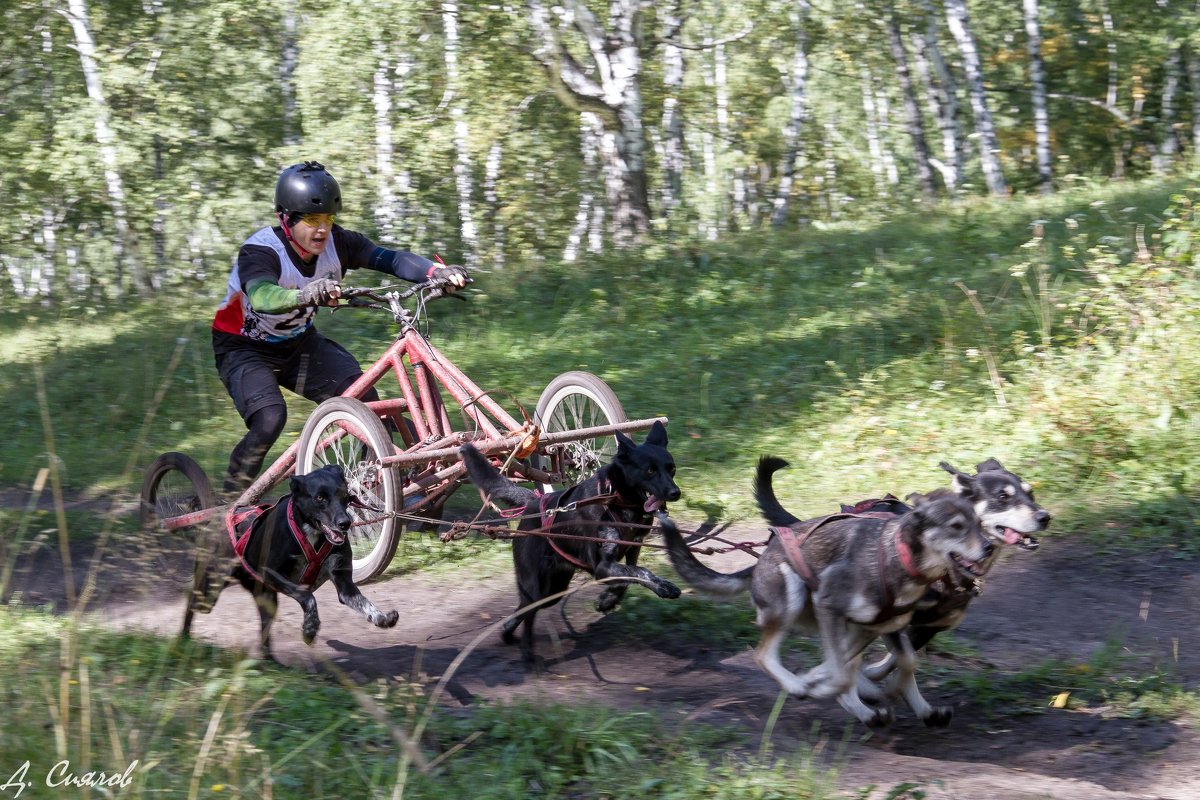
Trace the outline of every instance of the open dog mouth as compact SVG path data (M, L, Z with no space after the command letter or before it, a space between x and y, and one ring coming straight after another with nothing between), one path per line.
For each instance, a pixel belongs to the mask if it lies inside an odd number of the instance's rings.
M321 522L321 529L327 540L336 546L342 544L346 539L345 534Z
M951 557L956 567L971 577L981 577L984 573L984 569L979 563L968 559L958 553L952 552Z
M648 494L643 506L645 513L653 513L664 508L664 502L654 494Z
M998 525L994 527L993 537L1001 541L1007 545L1014 545L1026 550L1036 550L1040 545L1039 539L1029 534L1025 534L1009 527Z

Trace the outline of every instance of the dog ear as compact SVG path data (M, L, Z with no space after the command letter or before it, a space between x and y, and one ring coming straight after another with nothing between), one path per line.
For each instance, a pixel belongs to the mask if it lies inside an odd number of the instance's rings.
M344 468L340 465L329 465L329 468L333 474L336 481L340 484L345 484L346 480Z
M293 495L304 494L305 484L301 477L295 475L290 478L289 484L290 490Z
M979 473L987 471L1004 471L1005 469L1001 463L996 458L988 458L988 459L976 465L976 472Z
M618 445L618 451L617 455L626 455L637 447L636 443L626 435L618 430L615 435Z
M975 477L960 471L943 461L939 466L952 475L952 488L954 492L968 499L975 499L976 494Z
M644 444L666 447L668 443L668 438L665 426L659 421L655 421L652 427L644 440Z

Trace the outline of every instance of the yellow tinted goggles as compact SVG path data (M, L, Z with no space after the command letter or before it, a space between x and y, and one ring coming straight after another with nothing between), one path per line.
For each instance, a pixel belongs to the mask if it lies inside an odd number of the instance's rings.
M334 223L335 215L328 213L308 213L300 216L299 221L313 228L319 228L330 229Z

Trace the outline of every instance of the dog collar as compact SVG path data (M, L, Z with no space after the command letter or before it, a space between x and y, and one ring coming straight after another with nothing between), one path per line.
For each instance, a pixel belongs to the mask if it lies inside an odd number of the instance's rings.
M895 549L902 565L906 572L912 577L921 580L925 578L916 567L911 549L903 540L901 536L901 532L898 530L895 535Z

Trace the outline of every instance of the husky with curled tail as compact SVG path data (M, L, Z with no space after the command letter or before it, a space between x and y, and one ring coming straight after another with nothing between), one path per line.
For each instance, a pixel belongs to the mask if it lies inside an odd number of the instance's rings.
M838 698L841 706L872 728L890 724L894 717L890 707L869 707L858 694L859 670L864 649L876 638L905 629L929 585L953 573L976 574L995 548L983 533L972 505L973 487L969 477L962 477L961 494L942 490L914 498L914 506L903 515L887 518L841 513L804 522L781 507L772 490L771 475L787 462L766 456L758 464L754 494L764 514L774 525L770 542L755 564L735 573L719 573L700 562L688 548L679 530L665 514L658 515L671 562L684 581L702 592L727 596L750 590L762 635L755 654L757 664L790 693L799 697ZM921 696L915 681L915 655L903 636L885 639L897 661L897 685L906 701L928 726L943 726L950 721L951 709L931 707ZM780 662L780 647L788 632L796 628L821 634L824 661L801 675L791 672Z

